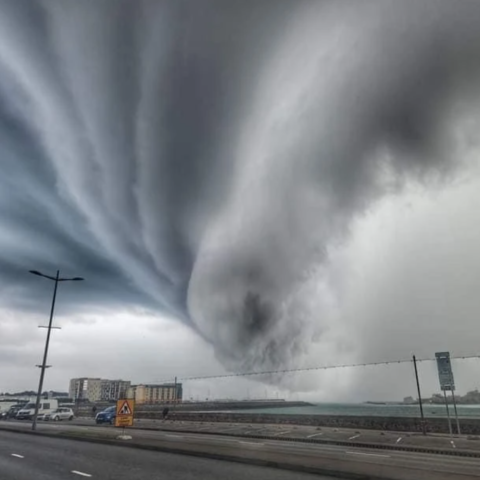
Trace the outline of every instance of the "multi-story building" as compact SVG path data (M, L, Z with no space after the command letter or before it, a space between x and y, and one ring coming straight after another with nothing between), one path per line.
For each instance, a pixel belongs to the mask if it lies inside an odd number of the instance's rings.
M107 401L112 400L116 400L126 398L127 391L130 386L131 381L117 380L102 380L101 385L101 400L105 400Z
M80 378L75 378L70 380L69 392L69 396L75 401L84 401L97 402L101 400L101 384L102 380L99 378L94 378L82 377Z
M81 377L83 378L75 378L70 380L69 395L74 401L88 401L93 403L103 401L110 401L117 400L121 398L125 398L128 389L130 385L130 381L118 380L112 380L96 378Z
M127 398L134 399L137 404L166 404L179 403L182 401L183 393L182 383L166 383L164 384L148 384L132 385L127 391Z

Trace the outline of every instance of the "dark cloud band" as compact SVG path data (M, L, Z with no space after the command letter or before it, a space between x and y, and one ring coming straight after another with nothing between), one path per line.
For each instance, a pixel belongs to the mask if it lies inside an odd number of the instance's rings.
M65 299L71 306L135 303L168 312L188 323L214 345L217 354L228 367L236 369L270 368L282 365L306 349L305 326L321 320L306 302L305 284L324 281L329 248L346 235L352 220L405 178L427 178L431 171L441 175L456 165L445 152L442 131L450 100L476 77L480 58L480 6L472 2L425 1L387 2L264 2L102 1L47 0L37 4L22 0L3 0L0 22L0 213L1 281L11 303L31 309L40 295L38 280L25 278L30 268L78 274L89 279L80 289L65 291Z

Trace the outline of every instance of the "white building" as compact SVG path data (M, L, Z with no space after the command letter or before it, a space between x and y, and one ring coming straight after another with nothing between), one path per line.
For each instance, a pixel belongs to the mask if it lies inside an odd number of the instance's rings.
M74 402L84 400L94 403L102 401L114 401L125 397L128 389L130 385L130 381L118 380L112 380L97 378L80 377L82 378L75 378L70 380L69 395L73 400Z
M79 378L75 378L70 380L69 392L69 396L75 401L87 400L91 402L97 402L101 400L101 384L102 380L99 378L94 378L83 377Z
M117 380L101 380L101 399L106 401L115 400L126 398L127 391L130 386L131 381Z

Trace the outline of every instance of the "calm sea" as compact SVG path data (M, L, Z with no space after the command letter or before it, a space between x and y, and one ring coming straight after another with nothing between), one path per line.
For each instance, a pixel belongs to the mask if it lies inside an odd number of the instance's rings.
M242 410L235 410L235 413L261 413L284 414L311 415L340 415L363 416L415 417L420 417L419 409L419 405L387 405L326 403L309 406L277 408L265 408ZM480 418L480 405L462 405L457 407L459 417ZM446 412L445 405L434 405L428 404L423 406L425 417L446 417ZM450 415L454 415L453 405L449 405Z

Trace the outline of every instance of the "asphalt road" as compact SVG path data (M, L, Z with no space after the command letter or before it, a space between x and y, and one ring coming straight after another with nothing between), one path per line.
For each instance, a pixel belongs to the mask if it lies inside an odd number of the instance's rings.
M193 430L204 433L239 435L283 437L287 438L344 441L352 442L356 444L370 443L405 446L416 446L449 450L458 449L480 451L480 437L456 436L452 438L448 435L432 434L425 436L418 433L356 429L291 425L248 424L212 422L201 422L158 421L141 419L136 421L137 427L183 430ZM85 425L94 423L92 419L75 419L76 423Z
M167 420L135 419L135 427L158 430L173 430L181 432L195 432L234 436L269 436L281 438L290 438L308 440L322 440L345 441L360 445L371 443L398 446L409 446L450 450L460 449L480 452L480 436L459 435L431 434L424 436L420 433L341 428L307 426L303 425L240 423L177 421ZM59 422L63 424L89 426L96 427L94 419L90 418L76 418L71 422ZM28 424L32 422L11 420L7 424ZM103 425L98 428L109 427Z
M449 450L455 449L480 451L480 436L454 436L453 438L448 435L432 434L426 436L416 433L325 427L316 427L296 425L281 425L210 422L165 421L142 419L136 419L134 424L140 428L164 429L182 431L196 431L200 433L208 433L224 435L230 435L269 436L281 438L312 439L342 441L348 441L360 445L364 443L372 443L405 446L416 446ZM71 423L78 425L94 425L94 418L77 418Z
M263 467L165 453L145 451L127 448L86 443L69 440L31 436L0 431L0 479L5 480L60 480L86 478L125 480L192 480L196 479L241 480L296 480L328 479L323 477Z
M273 439L262 439L235 437L197 433L140 430L132 428L127 431L133 437L133 441L181 451L213 452L221 455L258 459L266 459L281 463L287 461L291 464L316 466L328 471L358 472L368 476L378 476L395 479L449 480L456 479L480 479L480 458L473 458L444 455L436 455L402 451L368 449L359 445L355 447L348 447L325 444L300 443ZM143 465L134 459L146 457L155 460L152 465L151 459L145 463L146 472L155 472L156 478L190 478L187 471L179 471L177 477L170 473L165 477L161 477L155 468L159 468L158 458L163 458L164 454L135 451L121 447L102 446L54 439L54 444L66 442L71 446L68 451L77 452L102 452L100 456L93 453L91 459L87 453L76 464L68 463L68 469L81 471L86 466L95 465L95 461L104 461L98 467L101 474L97 478L145 478L132 476L122 477L120 467L118 475L113 477L105 476L105 472L117 471L116 457L121 462L125 460L128 466L138 465L139 470ZM111 427L81 426L66 422L55 423L51 422L39 424L39 431L60 434L68 432L79 435L114 439L121 432ZM37 449L30 450L29 456L36 452L36 458L43 458L37 448L50 445L52 440L18 433L13 438L21 444L36 445ZM229 480L233 478L244 478L247 466L232 463L228 470ZM274 470L271 478L318 478ZM13 453L24 455L21 451L14 451L12 443L6 443L10 451L3 453L5 445L0 443L0 473L3 466L1 459ZM167 454L167 458L177 458L176 462L182 465L175 468L189 467L198 461L188 457L173 457ZM205 478L218 478L226 472L220 467L214 473L208 470L204 471ZM254 478L268 478L267 469L261 469L261 477L256 473L247 473ZM30 428L30 424L16 422L16 428L22 430ZM209 465L211 460L201 460ZM19 460L17 456L9 460ZM6 434L0 429L0 435ZM103 456L104 448L107 453Z

